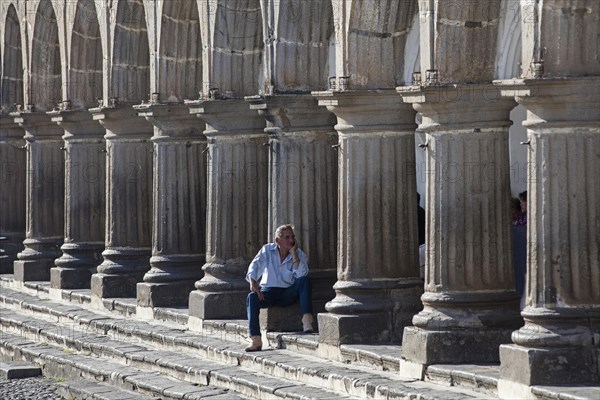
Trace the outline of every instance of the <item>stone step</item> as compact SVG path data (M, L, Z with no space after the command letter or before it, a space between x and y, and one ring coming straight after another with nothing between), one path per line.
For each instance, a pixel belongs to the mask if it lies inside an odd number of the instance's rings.
M81 380L73 380L57 382L58 394L66 399L89 400L156 400L157 398L144 395L131 391L118 389L111 385L93 381ZM218 399L218 395L209 399L215 400Z
M163 399L200 399L220 395L230 395L232 399L242 399L242 397L223 389L219 389L212 387L203 387L162 375L157 372L150 372L104 359L80 352L71 351L67 348L63 348L43 342L34 342L17 335L7 333L3 331L0 337L0 357L4 359L21 360L42 366L44 375L55 379L100 381L118 389L153 397L159 397Z
M3 324L26 335L43 335L47 340L57 343L67 343L76 350L85 350L104 356L114 357L124 363L146 368L151 365L160 372L167 373L180 379L185 379L184 371L194 371L194 380L209 375L223 387L238 387L230 385L257 385L257 372L273 379L283 379L293 382L305 382L315 390L334 390L338 397L347 396L354 398L403 398L412 396L430 399L445 399L450 394L456 398L480 398L480 394L460 388L446 388L426 382L400 379L393 373L324 360L286 350L269 350L256 353L247 353L243 351L244 344L221 337L196 333L174 328L152 321L140 321L109 316L70 305L57 304L47 300L33 299L27 294L4 291L0 297L5 306L11 306L14 310L1 316ZM249 376L229 373L226 367L242 370ZM202 365L211 366L214 372L203 373ZM147 351L149 346L161 351ZM97 339L93 334L106 335ZM291 387L285 391L297 390ZM214 363L223 369L218 370Z

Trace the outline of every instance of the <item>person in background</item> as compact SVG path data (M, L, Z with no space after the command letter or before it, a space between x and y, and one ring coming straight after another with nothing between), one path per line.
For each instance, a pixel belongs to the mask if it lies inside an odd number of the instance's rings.
M519 193L519 199L512 199L511 204L512 224L513 252L513 258L515 278L515 287L521 298L521 309L524 309L525 299L526 273L527 249L527 191ZM519 207L517 212L517 206Z
M420 274L420 278L424 280L425 256L425 248L426 226L426 221L425 210L420 205L420 195L417 191L417 203L418 229L419 251L419 258Z
M299 300L302 314L303 331L308 334L313 332L313 320L311 296L312 292L311 284L307 275L309 271L305 253L298 246L292 225L287 224L277 228L275 234L275 243L269 243L263 246L251 263L245 278L250 284L250 292L247 297L247 307L248 329L252 344L244 349L248 352L260 351L262 347L259 319L260 309L274 306L287 307Z

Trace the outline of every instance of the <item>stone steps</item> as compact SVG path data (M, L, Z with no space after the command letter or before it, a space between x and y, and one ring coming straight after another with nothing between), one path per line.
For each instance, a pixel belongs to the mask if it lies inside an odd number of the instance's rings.
M85 380L72 380L56 383L59 395L66 399L89 400L156 400L157 398L126 390L118 389L111 385L98 382L94 382ZM218 397L212 397L212 399L218 399Z
M154 321L140 321L90 310L71 304L61 304L4 288L0 296L0 302L5 310L0 317L5 330L10 329L26 337L36 338L79 352L85 351L96 357L104 358L154 373L159 373L187 382L207 384L221 388L231 389L254 398L266 398L266 393L276 398L317 398L340 397L363 398L380 398L465 399L482 398L479 394L467 389L444 387L426 382L402 380L394 373L320 359L288 350L274 349L256 353L244 353L243 348L246 344L235 340L238 336L222 337L222 331L211 334L201 334Z

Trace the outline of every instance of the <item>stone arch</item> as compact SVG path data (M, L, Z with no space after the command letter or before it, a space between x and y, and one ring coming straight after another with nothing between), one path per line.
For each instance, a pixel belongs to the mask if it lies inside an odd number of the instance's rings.
M373 1L353 0L351 8L347 34L348 50L347 69L350 79L350 86L355 89L393 88L404 84L404 65L406 40L418 10L417 0L377 0Z
M97 104L96 100L102 97L103 70L102 49L100 30L94 0L78 0L76 9L71 42L68 96L72 103L73 107L77 109L93 107Z
M116 21L114 36L111 76L111 97L115 97L120 103L139 103L149 97L150 85L150 53L144 5L142 0L120 0L117 6Z
M159 52L159 92L162 100L180 102L184 99L198 99L198 94L202 89L202 44L200 28L200 22L196 0L170 0L164 2L162 13Z
M23 105L23 63L20 25L18 15L13 4L8 7L4 28L4 53L2 56L2 90L1 95L2 101L1 108L3 112L9 112L14 111L14 105L19 104Z
M214 46L212 72L213 76L212 85L216 86L223 93L231 92L231 96L239 97L258 93L261 88L259 80L262 72L262 67L264 47L263 38L261 9L259 0L219 0L217 5L214 34Z
M31 62L30 101L34 106L37 111L48 111L54 108L62 99L62 81L60 49L57 20L53 6L50 0L41 0L36 11L32 45Z
M330 41L334 32L333 12L331 0L288 0L280 3L275 44L275 65L274 83L278 91L293 92L305 92L313 90L326 90L328 86L328 80L330 68Z

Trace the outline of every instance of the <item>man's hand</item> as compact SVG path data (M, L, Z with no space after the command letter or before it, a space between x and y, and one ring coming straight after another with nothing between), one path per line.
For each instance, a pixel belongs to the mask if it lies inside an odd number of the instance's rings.
M250 286L250 290L257 293L259 300L264 301L264 294L260 291L260 287L257 282L253 279L251 279Z
M293 264L295 268L298 268L300 262L299 258L297 254L298 245L298 241L296 240L294 243L293 247L290 248L290 253L292 256L293 260Z

